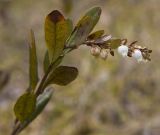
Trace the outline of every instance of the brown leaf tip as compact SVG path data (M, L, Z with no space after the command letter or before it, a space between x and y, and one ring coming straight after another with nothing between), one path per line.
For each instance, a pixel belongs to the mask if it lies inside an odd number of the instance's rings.
M55 10L51 12L48 16L51 20L52 21L56 23L60 21L64 20L64 16L57 10Z

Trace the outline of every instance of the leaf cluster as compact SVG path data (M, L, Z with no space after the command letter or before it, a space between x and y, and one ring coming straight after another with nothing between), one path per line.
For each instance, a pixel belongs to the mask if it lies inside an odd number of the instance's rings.
M100 17L101 11L100 7L95 7L90 10L79 20L77 24L73 29L73 24L71 20L65 18L57 9L48 14L45 19L45 23L44 28L46 45L47 49L45 54L43 66L44 70L44 76L40 79L38 72L38 64L36 48L36 43L34 34L33 30L30 31L29 54L29 85L25 93L19 97L14 107L15 117L16 115L16 120L12 135L16 135L20 132L32 122L43 110L51 98L53 92L52 90L46 91L49 86L53 84L62 85L62 86L67 85L77 78L78 73L78 69L75 67L65 66L61 65L61 63L66 54L73 50L84 43L88 39L90 40L100 38L104 33L104 31L99 31L89 35L97 23Z

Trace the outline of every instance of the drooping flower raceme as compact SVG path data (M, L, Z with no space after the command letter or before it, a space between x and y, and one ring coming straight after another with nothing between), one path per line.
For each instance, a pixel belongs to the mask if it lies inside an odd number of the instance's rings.
M124 45L122 45L118 47L118 53L124 57L128 55L128 46Z
M132 57L133 57L139 62L143 61L143 58L142 53L139 49L135 49L133 53L132 52Z
M94 56L99 57L104 60L106 60L109 55L114 56L114 49L117 48L118 53L124 57L126 57L126 56L135 58L138 62L144 62L151 61L150 55L152 52L153 51L147 48L148 47L143 47L136 44L137 42L138 41L134 41L129 44L127 44L127 40L125 39L111 39L113 38L109 35L110 36L105 35L100 38L92 40L87 40L85 43L86 45L91 47L91 54ZM116 47L119 46L118 48Z

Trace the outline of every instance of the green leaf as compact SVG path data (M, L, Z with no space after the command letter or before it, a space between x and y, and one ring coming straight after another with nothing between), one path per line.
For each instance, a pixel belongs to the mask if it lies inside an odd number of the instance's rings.
M62 66L57 67L52 73L51 73L49 77L46 85L52 84L56 84L61 85L63 86L68 84L72 82L74 80L75 80L78 74L78 69L74 67Z
M121 44L121 39L111 39L107 41L106 44L106 45L110 45L112 49L114 49L118 48Z
M93 29L97 23L100 17L101 13L101 8L99 7L95 7L93 8L87 12L84 16L78 23L74 29L71 35L67 41L66 46L77 46L81 44L85 41L89 34Z
M35 111L34 112L31 116L30 119L36 118L34 117L37 116L42 112L44 108L47 104L51 98L53 93L53 90L50 90L46 91L41 95L38 97Z
M61 55L64 48L65 42L68 37L69 36L71 31L72 23L69 19L66 20L62 14L57 10L53 10L46 18L45 23L45 38L48 50L50 63L54 61Z
M16 116L19 121L23 122L28 118L29 118L32 113L34 112L36 105L36 96L32 93L26 93L21 96L19 98L16 103L14 107L14 111Z
M50 100L52 96L53 92L52 90L48 90L46 91L38 97L35 110L30 116L29 118L22 123L21 122L21 126L18 132L22 131L22 130L28 126L36 117L37 119L37 117L44 109Z
M50 64L48 51L46 51L44 58L43 64L44 72L46 73L47 70Z
M88 40L92 40L100 38L104 33L104 30L99 30L91 34L87 37Z
M51 68L52 72L62 61L64 57L65 56L61 56L56 59L58 60L56 60L52 63L49 62L49 56L47 50L46 52L43 64L44 70L45 74L46 73L50 65L52 64L52 70Z
M30 35L30 40L31 40L29 48L29 75L30 77L29 76L30 87L29 85L30 90L34 90L37 84L39 79L38 78L38 64L37 60L36 47L34 32L31 30Z

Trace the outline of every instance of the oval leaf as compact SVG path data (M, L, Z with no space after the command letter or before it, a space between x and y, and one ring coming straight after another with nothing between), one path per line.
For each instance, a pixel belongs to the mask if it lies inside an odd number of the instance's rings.
M25 128L39 115L44 109L50 100L52 96L53 92L52 90L48 90L46 91L37 98L37 101L35 111L31 114L29 118L22 123L20 128L19 131L19 132L23 130Z
M86 38L89 40L94 40L99 38L104 34L104 30L99 30L91 34Z
M109 44L110 45L112 49L114 49L118 48L121 44L121 39L111 39L107 41L106 44L107 46Z
M87 12L84 16L78 23L73 31L71 35L67 41L66 46L77 46L83 43L86 39L91 31L92 31L94 27L97 23L100 17L101 12L101 8L99 7L95 7L93 8Z
M66 40L70 34L72 22L68 19L66 20L63 16L58 10L55 10L49 14L46 18L45 23L45 38L48 50L50 62L52 62L54 61L61 55L64 48L64 45Z
M51 72L49 79L48 77L47 85L51 84L55 84L62 85L62 86L66 85L70 83L74 80L75 80L78 74L78 69L74 67L62 66L57 67L52 73Z
M20 97L17 101L14 107L14 111L16 116L18 120L22 122L26 120L34 111L36 106L36 96L32 93L26 93L21 96Z
M30 87L29 85L30 90L34 90L37 84L39 79L38 78L38 64L37 60L36 47L34 32L31 30L30 35L31 40L29 48L29 74L30 78L29 76Z

